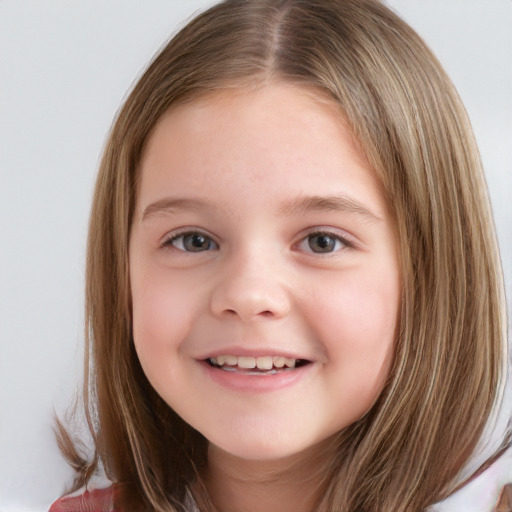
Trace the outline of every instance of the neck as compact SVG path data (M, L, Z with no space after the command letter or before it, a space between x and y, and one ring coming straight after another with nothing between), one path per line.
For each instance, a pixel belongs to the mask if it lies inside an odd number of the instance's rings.
M208 468L205 475L205 482L216 509L220 512L312 512L324 487L326 462L330 459L326 446L314 446L303 453L279 460L259 461L240 459L210 444L208 452Z

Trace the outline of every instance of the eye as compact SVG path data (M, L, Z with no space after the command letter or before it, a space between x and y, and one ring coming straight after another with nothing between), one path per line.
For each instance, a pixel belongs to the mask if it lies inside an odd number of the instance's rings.
M169 237L162 243L163 248L170 246L181 251L188 252L200 252L218 249L218 245L208 236L200 232L195 232L191 231L191 232L180 233Z
M353 246L346 239L338 235L328 232L316 232L310 234L300 242L299 247L307 252L311 252L319 254L333 253Z

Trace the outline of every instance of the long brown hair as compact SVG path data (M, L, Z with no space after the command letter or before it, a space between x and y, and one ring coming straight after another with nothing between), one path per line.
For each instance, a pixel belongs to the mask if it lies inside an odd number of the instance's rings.
M459 474L470 458L497 403L505 375L506 347L505 304L499 257L485 181L470 124L455 89L431 52L409 26L377 0L227 0L201 14L184 27L154 59L127 99L114 124L101 163L91 215L87 263L85 405L97 455L91 463L79 459L63 429L60 444L79 471L77 486L88 479L99 463L120 486L121 495L129 510L146 509L165 511L185 510L186 495L192 487L202 510L214 510L200 481L201 468L205 466L207 441L170 409L150 386L138 362L132 341L128 249L141 154L160 117L173 106L215 89L283 81L321 90L339 104L381 183L396 224L403 280L402 301L395 360L388 382L373 409L334 439L335 450L326 465L325 491L318 501L317 512L419 511L453 491Z

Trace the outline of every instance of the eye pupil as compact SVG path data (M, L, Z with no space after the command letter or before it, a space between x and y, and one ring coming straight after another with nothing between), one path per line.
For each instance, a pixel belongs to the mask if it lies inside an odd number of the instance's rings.
M196 252L207 250L210 248L211 242L208 238L200 234L196 233L192 233L184 236L183 239L183 243L184 247L187 251Z
M324 234L314 235L309 238L308 243L311 250L318 253L323 252L332 252L335 248L336 244L336 240L332 237L328 235Z

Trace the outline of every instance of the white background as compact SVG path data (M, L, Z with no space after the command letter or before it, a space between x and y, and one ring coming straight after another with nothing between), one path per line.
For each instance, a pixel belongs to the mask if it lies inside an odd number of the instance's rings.
M131 85L152 55L193 12L213 3L207 0L152 0L143 2L131 0L91 0L73 3L66 0L0 0L0 511L44 511L71 480L71 472L61 458L54 443L52 431L53 409L62 414L74 395L81 377L83 285L86 229L92 187L100 154L112 119ZM393 0L388 2L426 39L455 82L472 119L486 169L501 245L509 298L512 292L512 0Z

